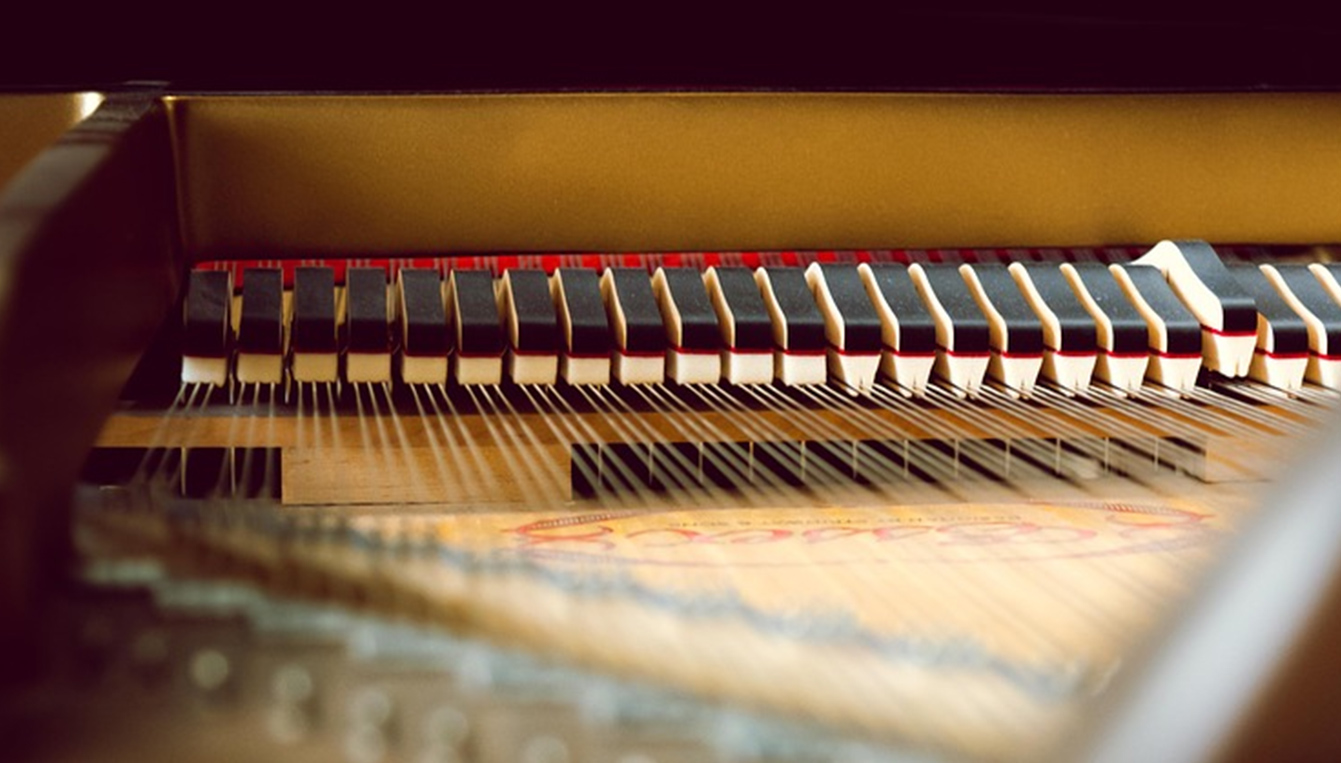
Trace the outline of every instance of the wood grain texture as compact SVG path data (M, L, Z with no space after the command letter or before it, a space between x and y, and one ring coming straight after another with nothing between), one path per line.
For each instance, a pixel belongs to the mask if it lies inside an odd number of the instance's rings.
M695 93L680 92L385 96L317 95L185 95L168 98L178 156L185 241L195 257L243 256L260 248L279 257L318 253L662 251L1093 244L1157 240L1171 233L1216 241L1296 243L1341 240L1341 140L1333 127L1341 117L1341 99L1332 93L1113 94L829 93Z
M1084 479L1111 473L1147 476L1169 469L1210 482L1254 481L1269 477L1287 449L1289 427L1299 425L1295 415L1263 406L1259 420L1221 410L1203 420L1195 417L1196 410L1125 405L1016 409L986 405L896 403L856 407L737 410L527 410L443 413L407 411L405 405L370 407L361 415L345 407L297 412L292 406L266 410L218 404L175 411L127 409L110 416L96 444L109 448L279 448L282 453L282 497L286 505L436 503L451 505L525 503L543 495L560 502L574 497L573 476L596 486L603 480L635 480L645 474L640 461L629 470L613 464L608 446L647 446L647 470L681 485L705 484L704 464L714 443L744 444L740 481L754 481L755 460L771 456L770 443L798 449L813 477L824 469L887 481L892 471L928 474L935 480L975 479L975 472L1009 480L1029 477ZM904 452L896 466L874 446Z
M94 93L32 93L28 94L0 94L0 188L4 187L21 169L44 149L56 142L62 134L86 115L85 109L99 97Z

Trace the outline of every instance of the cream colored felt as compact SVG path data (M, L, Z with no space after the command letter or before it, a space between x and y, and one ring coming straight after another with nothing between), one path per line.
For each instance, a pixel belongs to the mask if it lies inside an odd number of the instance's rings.
M457 353L452 356L451 367L452 378L459 384L468 386L473 385L491 385L501 383L503 372L503 360L502 356L494 357L462 356Z
M1269 386L1289 392L1298 390L1302 388L1308 365L1309 357L1283 357L1275 355L1275 336L1273 328L1265 316L1259 313L1257 317L1257 327L1256 348L1249 367L1248 376Z
M1099 353L1094 370L1094 376L1112 387L1118 395L1129 395L1139 393L1143 386L1143 381L1149 368L1150 360L1149 355L1135 356L1115 356L1106 351Z
M1295 294L1274 265L1262 264L1260 269L1282 298L1304 321L1309 335L1310 352L1305 371L1305 378L1309 381L1333 389L1341 389L1341 360L1329 357L1341 349L1329 347L1327 331L1322 320Z
M609 385L611 373L611 360L609 356L597 357L575 357L566 350L559 358L559 374L567 383L575 385ZM561 332L564 338L564 348L569 351L572 346L573 325L563 290L562 270L557 270L550 279L552 297L557 306Z
M340 381L339 362L339 352L301 352L294 349L290 363L290 374L294 382L332 383ZM332 330L337 343L339 335L339 328L344 322L346 305L344 288L337 286L334 293L335 310ZM285 293L291 300L292 291ZM291 313L287 320L292 320Z
M1097 363L1097 354L1075 355L1064 355L1049 348L1045 349L1042 370L1042 375L1055 384L1064 392L1071 394L1084 394L1088 392Z
M408 322L405 315L404 279L398 272L396 283L396 295L397 309L401 316L402 348L399 354L399 364L402 381L407 384L445 384L448 377L448 360L446 356L417 356L407 355L404 350L408 335Z
M821 384L827 381L827 364L825 354L801 355L790 352L787 323L767 270L758 267L753 275L759 287L770 316L775 344L773 369L775 377L786 385L806 385Z
M505 360L507 376L516 384L524 385L545 384L552 385L558 381L559 355L520 355L509 349Z
M520 326L512 285L511 270L507 270L501 280L501 296L509 349L506 354L506 371L509 378L516 384L555 384L558 376L559 356L557 350L552 354L527 353L519 354L515 352L519 339Z
M867 291L881 320L884 349L881 354L880 372L895 382L897 391L905 396L921 396L925 393L935 362L935 353L920 355L905 354L900 352L900 341L899 318L888 302L876 283L874 271L867 264L863 263L857 267Z
M824 384L827 380L827 364L825 355L801 355L775 350L773 354L773 371L775 378L787 385L796 386Z
M448 359L444 356L411 356L401 353L400 358L400 367L402 381L407 384L445 384L448 377Z
M368 352L346 351L345 356L344 378L348 383L388 383L392 381L390 352ZM348 290L342 287L339 291L340 298L336 301L341 323L346 322L348 315ZM387 285L388 295L386 302L388 326L393 320L397 309L396 293Z
M927 355L898 355L887 350L881 354L881 372L896 383L896 391L906 397L923 396L925 392L936 364L937 357L935 353Z
M722 289L716 268L712 267L705 272L703 277L723 334L725 348L721 354L722 377L734 384L765 384L773 381L773 360L771 352L736 351L736 324Z
M831 347L826 350L828 373L842 382L847 390L852 393L869 392L874 386L881 362L882 353L844 354Z
M235 376L239 383L278 384L283 382L284 372L284 356L279 354L270 354L248 353L238 352L235 367Z
M1148 353L1143 353L1139 356L1114 356L1114 330L1112 320L1099 304L1084 283L1078 271L1069 263L1063 263L1059 270L1067 280L1079 300L1094 320L1097 328L1097 342L1100 350L1094 373L1096 377L1110 385L1120 394L1134 394L1140 391L1150 361Z
M1035 357L1011 356L1005 320L984 290L977 274L970 265L965 264L958 268L976 302L988 320L990 340L993 351L988 368L988 374L994 379L1002 383L1011 395L1028 397L1032 394L1043 363L1042 353Z
M667 352L665 376L679 384L693 384L716 383L722 378L722 358L719 352L689 352L678 349L683 346L683 321L681 312L673 297L663 269L659 267L652 277L652 288L672 347Z
M672 349L667 352L665 374L667 378L679 384L702 384L717 383L723 377L721 353L693 353Z
M1315 356L1311 356L1306 371L1306 380L1333 390L1341 390L1341 360L1330 358L1322 358Z
M294 352L292 357L291 366L291 372L294 382L322 382L329 383L339 381L339 354L334 352L326 353Z
M182 356L181 380L182 384L209 384L215 386L223 386L227 384L228 378L229 362L227 357L214 357Z
M610 358L576 357L566 354L560 356L559 369L560 375L565 382L574 385L607 385L610 381L612 364Z
M238 352L234 364L234 376L239 383L277 384L284 382L285 357L288 353L292 297L291 291L285 290L282 294L282 327L281 352L277 354ZM242 299L239 293L234 298L232 305L232 316L234 336L239 332L242 309Z
M1248 375L1257 342L1255 336L1226 336L1215 332L1224 330L1223 308L1218 298L1195 274L1182 251L1174 241L1163 240L1133 263L1154 266L1163 273L1174 291L1203 326L1203 364L1209 369L1231 377Z
M620 383L628 385L637 384L653 384L662 383L666 378L667 359L665 355L651 356L631 356L618 351L613 358L612 371L614 379Z
M457 288L456 270L449 274L446 285L447 299L447 312L455 337L456 351L451 358L451 376L457 383L468 386L473 385L499 384L502 380L503 370L503 356L462 356L460 349L463 341L463 325L461 320L460 305L456 298ZM500 310L500 283L495 280L493 297L496 310Z
M774 368L773 353L737 351L728 350L721 353L722 377L733 384L768 384L774 379Z
M1341 285L1329 269L1322 264L1318 263L1314 263L1308 266L1310 271L1316 277L1323 287L1332 297L1334 301L1341 303Z
M623 384L650 384L663 382L666 375L666 359L664 354L653 357L649 356L631 356L627 354L628 327L624 307L616 290L612 271L607 270L602 276L600 283L601 293L616 341L616 350L613 361L613 373L615 380Z
M224 386L228 382L229 357L209 357L184 355L182 360L181 379L182 384L210 384L216 386ZM236 323L240 297L233 296L233 280L231 271L227 271L227 292L230 296L224 303L225 317L221 332L221 343L227 353L231 345L231 339L236 335L237 327ZM186 307L183 302L183 314Z
M1061 352L1061 321L1042 297L1027 270L1021 263L1011 263L1009 270L1042 323L1045 348L1042 369L1042 375L1068 394L1083 394L1087 392L1097 363L1097 353L1075 354Z
M1152 354L1147 371L1147 379L1161 385L1172 393L1182 395L1189 394L1194 390L1201 365L1201 358L1179 357L1172 357Z
M825 322L826 337L830 346L826 353L828 372L843 383L850 390L860 392L869 391L874 385L879 368L881 356L879 351L867 353L837 352L835 347L846 351L845 340L845 326L842 314L838 309L822 269L818 263L812 263L807 269L805 274L808 285L816 298L818 307Z
M352 383L391 383L391 354L386 352L377 353L355 352L346 352L345 357L345 381Z
M1109 269L1128 298L1145 319L1148 327L1148 341L1152 351L1146 371L1146 378L1159 384L1177 394L1190 393L1194 388L1202 362L1201 357L1172 357L1168 355L1169 347L1167 327L1157 311L1144 298L1122 265L1112 264Z
M978 395L989 364L990 356L958 355L954 353L954 327L949 315L933 290L921 265L915 263L909 267L909 275L932 315L935 324L938 349L933 367L936 374L948 382L956 395L974 397Z
M1248 377L1289 393L1302 389L1308 366L1308 356L1280 356L1276 354L1276 340L1274 328L1263 313L1259 312L1257 316L1257 328L1254 354L1248 370Z
M1288 392L1293 392L1302 389L1309 365L1309 357L1281 357L1259 352L1254 355L1249 371L1249 377L1275 388Z
M1332 360L1319 358L1316 371L1318 377L1312 380L1329 387L1336 389L1341 389L1341 361ZM1341 285L1328 268L1321 264L1315 263L1309 266L1309 270L1318 280L1335 301L1341 304ZM1336 349L1341 353L1341 347Z

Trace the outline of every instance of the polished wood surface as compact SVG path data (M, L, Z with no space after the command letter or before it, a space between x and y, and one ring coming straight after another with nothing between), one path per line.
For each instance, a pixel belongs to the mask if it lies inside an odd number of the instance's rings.
M24 621L40 570L60 570L69 533L62 518L68 513L70 491L86 453L139 358L176 300L180 276L172 248L171 177L163 114L151 97L128 95L108 99L99 110L38 157L0 196L0 403L0 534L3 538L0 615L7 640ZM21 654L0 647L0 661Z
M0 189L4 188L17 174L26 165L43 150L55 143L63 133L88 115L101 99L101 95L94 93L30 93L26 94L0 93Z
M1341 136L1341 97L1330 93L1087 94L781 93L593 93L390 96L312 95L169 96L184 246L193 257L404 255L408 252L627 252L819 249L823 248L1069 246L1155 241L1169 236L1244 243L1305 243L1341 241Z

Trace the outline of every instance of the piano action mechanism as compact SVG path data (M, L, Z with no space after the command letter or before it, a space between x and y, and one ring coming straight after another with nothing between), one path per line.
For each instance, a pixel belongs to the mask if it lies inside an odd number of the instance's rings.
M684 93L443 96L169 96L152 103L109 101L106 154L88 170L90 194L104 204L129 185L126 157L151 156L163 174L137 181L130 242L105 258L39 237L18 258L58 249L77 275L35 264L29 279L56 292L117 286L88 300L123 317L89 333L124 340L91 354L104 370L72 436L92 446L78 516L95 562L149 556L188 576L246 578L272 594L335 600L781 717L804 719L842 738L954 756L999 757L1004 743L1025 759L1050 748L1132 650L1186 596L1293 447L1311 433L1336 400L1341 293L1328 244L1338 237L1337 97L1324 94L1045 95ZM66 358L38 357L55 370L47 396L76 384ZM569 755L594 743L587 730L546 733ZM97 208L77 194L52 212L82 219ZM499 732L480 730L471 754L488 761ZM740 721L756 742L766 721Z

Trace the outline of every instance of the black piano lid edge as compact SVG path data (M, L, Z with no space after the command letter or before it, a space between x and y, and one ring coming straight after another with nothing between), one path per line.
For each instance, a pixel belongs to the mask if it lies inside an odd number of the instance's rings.
M1303 12L1280 7L1157 8L1060 6L1049 8L954 3L933 8L885 6L876 14L771 8L697 14L691 4L640 4L637 16L571 6L530 8L523 13L501 6L452 7L449 18L399 8L364 14L285 14L272 4L256 15L239 6L201 6L204 22L157 10L151 14L133 1L76 10L27 4L2 15L8 27L23 30L0 48L0 88L73 85L78 89L149 79L168 81L180 92L482 92L691 90L870 91L1188 91L1334 89L1341 86L1341 63L1335 55L1341 23L1323 10Z
M49 94L79 91L95 91L105 93L147 93L167 97L382 97L550 95L600 95L617 94L640 95L680 94L837 95L983 95L1018 96L1080 96L1258 94L1318 94L1341 93L1341 85L1295 85L1137 86L945 86L799 86L667 85L645 86L629 85L603 86L398 88L394 87L351 89L320 88L308 89L224 88L176 87L171 83L143 83L133 82L51 85L9 85L0 81L0 92L19 94Z

